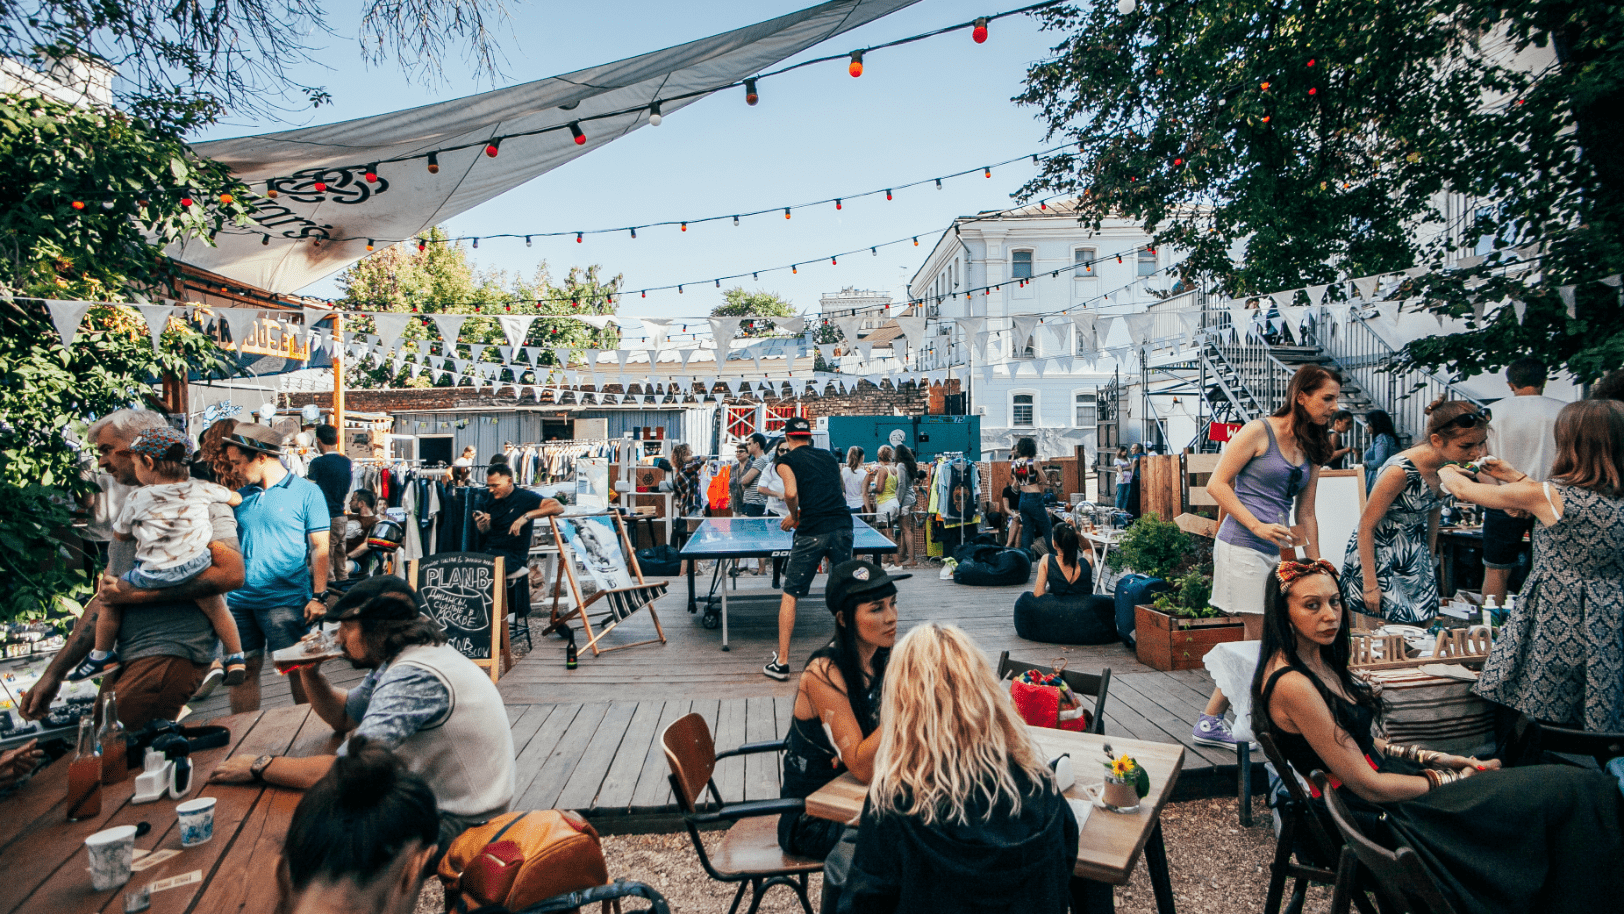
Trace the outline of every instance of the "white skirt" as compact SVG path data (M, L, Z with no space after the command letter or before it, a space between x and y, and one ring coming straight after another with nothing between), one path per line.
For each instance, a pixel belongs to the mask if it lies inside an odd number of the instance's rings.
M1209 604L1229 614L1263 614L1265 589L1268 577L1278 566L1278 556L1270 556L1247 547L1231 544L1219 538L1215 543L1213 552L1214 568L1213 588Z

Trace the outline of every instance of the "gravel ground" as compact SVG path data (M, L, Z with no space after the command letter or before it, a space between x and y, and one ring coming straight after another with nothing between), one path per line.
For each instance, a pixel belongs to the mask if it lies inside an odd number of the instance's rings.
M1252 914L1263 909L1268 880L1268 867L1275 845L1269 811L1257 800L1254 821L1263 824L1246 830L1238 827L1236 798L1171 803L1163 812L1163 824L1177 909L1184 914ZM606 836L603 841L611 877L646 882L665 896L674 914L726 914L735 887L710 880L699 864L686 832L665 834ZM1144 865L1137 867L1129 884L1116 889L1116 910L1122 914L1155 914L1155 900ZM768 894L760 910L766 914L796 914L800 909L791 890L777 887ZM417 914L439 914L444 911L442 891L437 881L431 879L418 903ZM1320 914L1329 910L1329 892L1316 887L1310 890L1305 911ZM811 877L813 905L817 906L822 876Z

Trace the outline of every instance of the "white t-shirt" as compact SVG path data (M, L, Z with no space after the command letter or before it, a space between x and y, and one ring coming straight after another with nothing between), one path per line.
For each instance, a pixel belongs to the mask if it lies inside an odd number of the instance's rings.
M843 464L840 469L845 501L848 508L861 509L865 507L863 484L867 476L867 471L860 466L857 470L852 470L847 464Z
M756 486L764 497L765 511L780 516L788 516L787 503L782 499L783 485L781 478L776 471L776 464L769 460L768 464L756 481Z
M228 504L233 493L221 486L200 480L192 479L182 482L142 486L132 491L111 528L120 535L133 535L136 543L135 560L148 570L161 570L177 566L208 552L213 533L210 504Z
M1567 405L1561 401L1541 395L1508 397L1491 404L1492 416L1487 439L1488 454L1500 458L1536 481L1548 480L1556 456L1555 429L1557 415Z

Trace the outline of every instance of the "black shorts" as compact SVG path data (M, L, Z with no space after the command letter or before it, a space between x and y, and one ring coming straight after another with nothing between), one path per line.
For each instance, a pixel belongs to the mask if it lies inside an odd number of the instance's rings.
M1523 537L1533 529L1536 519L1531 516L1521 519L1511 517L1502 510L1486 509L1482 528L1483 548L1483 563L1487 568L1510 569L1517 567L1523 546Z
M793 539L793 545L786 564L783 592L798 599L808 595L814 577L822 560L827 556L832 566L852 559L854 531L851 527L820 535L807 535L797 532Z

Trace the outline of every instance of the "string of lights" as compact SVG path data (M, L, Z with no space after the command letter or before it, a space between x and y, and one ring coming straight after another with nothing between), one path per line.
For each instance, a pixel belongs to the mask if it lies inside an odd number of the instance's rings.
M312 240L323 244L366 240L369 252L381 244L385 246L402 243L416 243L421 251L431 244L452 244L470 241L476 249L481 241L524 239L528 248L536 238L575 237L579 244L588 236L628 233L635 239L639 231L676 226L684 234L690 226L731 220L736 227L745 219L782 213L787 220L794 211L833 205L836 210L843 210L846 203L882 195L890 202L897 192L917 187L933 185L939 190L944 188L944 181L977 174L990 179L994 170L1029 160L1034 167L1077 144L1066 144L963 170L875 189L789 205L778 205L736 213L659 221L612 228L495 233L486 235L462 235L440 239L417 235L407 238L381 238L363 235L310 239L277 237L261 231L222 229L217 235L260 236L263 244L278 242L299 243Z

